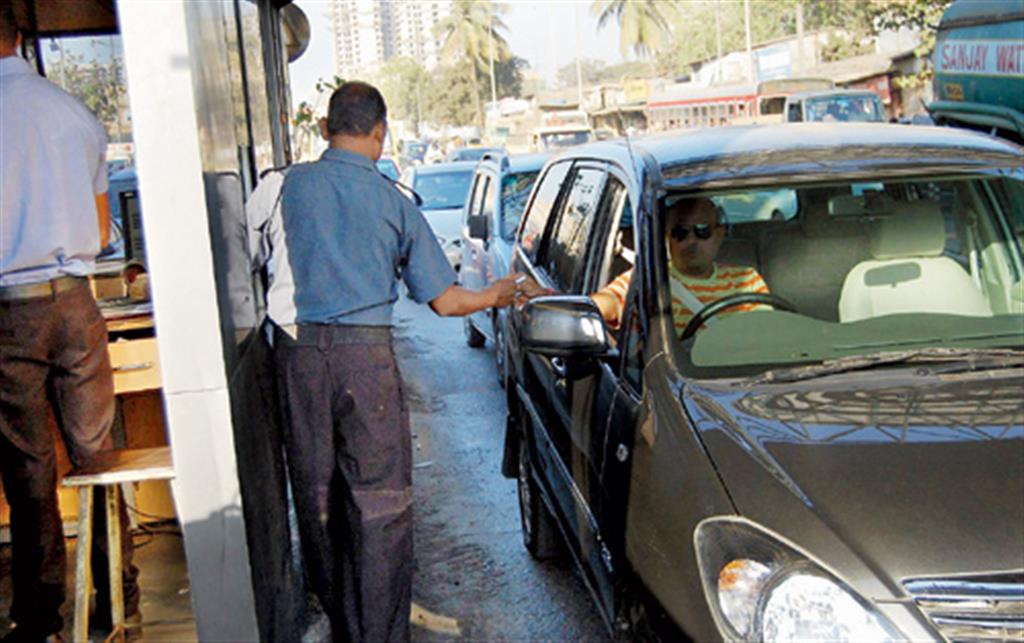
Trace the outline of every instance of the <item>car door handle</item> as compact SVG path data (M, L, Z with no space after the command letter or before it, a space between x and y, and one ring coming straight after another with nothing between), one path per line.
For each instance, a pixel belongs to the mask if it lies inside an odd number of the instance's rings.
M551 360L551 365L554 372L558 378L563 379L567 376L567 371L566 366L564 360L560 357L552 357Z

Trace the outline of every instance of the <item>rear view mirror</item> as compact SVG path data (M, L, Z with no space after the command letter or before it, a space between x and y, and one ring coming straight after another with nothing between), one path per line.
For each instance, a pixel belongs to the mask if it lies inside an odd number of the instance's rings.
M467 220L467 224L470 238L486 241L488 237L489 219L486 215L470 215Z
M594 301L587 296L547 296L531 299L522 309L521 340L525 349L548 356L578 357L599 356L607 353L609 349L603 319Z

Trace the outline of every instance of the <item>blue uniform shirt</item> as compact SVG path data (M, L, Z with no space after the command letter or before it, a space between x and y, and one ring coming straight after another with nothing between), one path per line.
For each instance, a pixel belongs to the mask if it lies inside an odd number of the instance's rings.
M107 192L108 186L105 161L106 137L104 130L91 112L75 98L39 75L21 58L11 56L0 58L0 230L0 286L40 282L66 275L85 275L93 271L100 240L95 195Z
M281 197L283 240L287 247L287 266L278 274L294 283L294 319L287 310L270 310L271 317L279 324L298 323L321 323L351 325L391 325L393 304L397 299L399 274L417 303L432 301L456 281L455 274L422 213L377 171L375 164L365 156L337 148L329 148L317 162L292 166L284 180Z

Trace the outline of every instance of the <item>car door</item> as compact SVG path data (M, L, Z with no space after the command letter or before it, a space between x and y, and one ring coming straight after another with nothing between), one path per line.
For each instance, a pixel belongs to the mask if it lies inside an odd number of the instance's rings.
M571 378L566 385L569 418L566 428L571 437L575 464L572 470L576 487L585 502L590 524L589 540L585 545L594 587L608 615L616 613L616 593L624 577L623 537L626 495L628 488L628 442L622 442L632 425L635 409L622 384L623 361L612 357L593 361L582 369L587 375ZM632 211L625 175L616 168L611 168L605 181L588 247L583 279L583 293L594 292L633 266ZM625 322L619 331L608 330L610 343L621 351L622 345L620 338L634 322L631 304L623 316Z
M547 396L537 406L545 426L546 436L554 448L549 455L549 475L563 521L589 566L601 566L601 549L595 545L596 524L587 502L589 491L585 486L592 478L588 473L588 436L596 380L595 375L577 370L579 363L571 357L549 357L532 354L528 358L535 370L540 386ZM593 162L580 162L575 165L567 181L569 189L557 210L536 262L548 285L560 294L583 294L588 250L594 239L593 234L607 172L606 165Z

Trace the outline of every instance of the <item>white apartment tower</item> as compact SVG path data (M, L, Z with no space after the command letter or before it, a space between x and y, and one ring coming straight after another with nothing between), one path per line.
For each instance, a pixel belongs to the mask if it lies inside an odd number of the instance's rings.
M395 56L409 57L421 62L427 70L433 69L440 61L441 40L434 35L434 25L450 13L453 0L332 0L331 20L335 43L335 72L344 79L372 74L381 63Z

